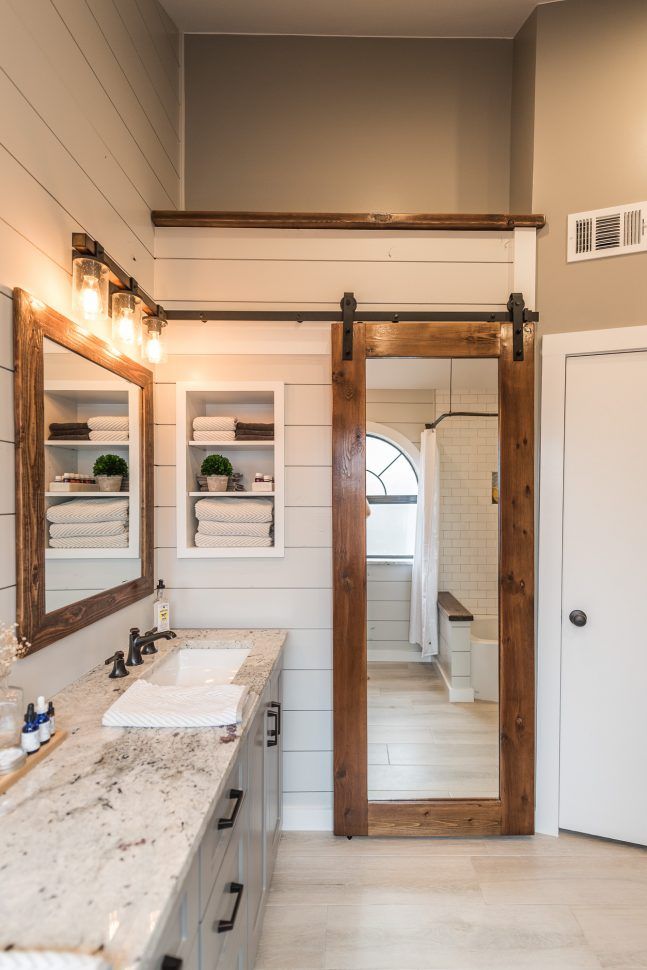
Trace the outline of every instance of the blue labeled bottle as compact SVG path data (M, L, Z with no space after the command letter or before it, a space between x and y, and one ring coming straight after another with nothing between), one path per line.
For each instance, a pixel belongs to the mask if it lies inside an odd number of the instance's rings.
M40 749L39 728L33 703L30 703L25 714L24 723L21 734L21 748L28 754L34 753Z
M46 743L50 740L51 734L51 726L46 706L45 697L41 695L37 698L36 707L36 715L39 731L39 739L41 744Z

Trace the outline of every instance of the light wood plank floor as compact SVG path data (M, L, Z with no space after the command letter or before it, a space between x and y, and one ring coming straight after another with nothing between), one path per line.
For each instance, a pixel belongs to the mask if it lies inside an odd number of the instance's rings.
M283 833L255 970L522 970L580 970L584 968L647 969L647 850L568 834L556 839L544 837L460 840L438 839L344 839L325 833Z
M449 702L445 686L435 665L426 663L368 662L368 780L370 800L388 800L402 798L497 797L499 793L498 762L498 704L478 702L467 704Z

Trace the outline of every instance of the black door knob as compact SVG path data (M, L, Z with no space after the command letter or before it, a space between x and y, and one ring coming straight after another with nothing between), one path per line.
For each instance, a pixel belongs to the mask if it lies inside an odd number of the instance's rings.
M588 619L586 613L580 610L573 610L569 615L569 619L572 624L578 627L584 627L586 624Z

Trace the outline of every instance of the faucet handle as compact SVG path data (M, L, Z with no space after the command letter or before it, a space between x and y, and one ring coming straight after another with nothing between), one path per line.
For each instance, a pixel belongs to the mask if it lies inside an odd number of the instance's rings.
M124 651L116 651L113 656L105 660L105 665L112 663L114 663L113 669L109 675L109 678L113 679L125 677L129 675L129 672L124 663Z

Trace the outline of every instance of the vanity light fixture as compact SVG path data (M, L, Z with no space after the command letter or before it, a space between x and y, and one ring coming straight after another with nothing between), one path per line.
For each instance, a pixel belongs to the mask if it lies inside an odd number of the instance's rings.
M144 355L148 363L153 364L159 364L165 361L166 357L165 349L162 337L162 329L167 326L167 322L163 308L158 306L156 316L149 316L145 318L145 324L147 331L144 335Z
M142 301L136 293L137 287L136 281L132 280L132 286L127 289L113 291L112 299L112 341L118 348L131 357L140 354L142 341Z
M108 317L109 295L109 268L102 260L103 252L102 247L97 245L97 257L81 255L74 255L73 262L73 308L86 324L96 324L105 321Z

